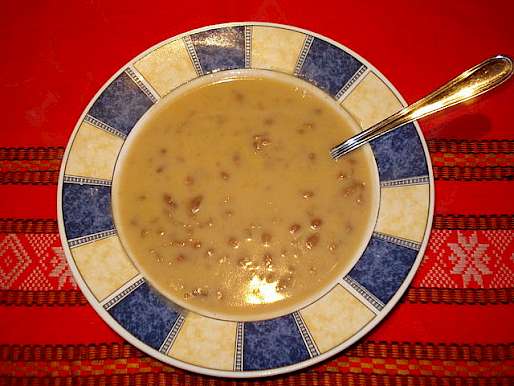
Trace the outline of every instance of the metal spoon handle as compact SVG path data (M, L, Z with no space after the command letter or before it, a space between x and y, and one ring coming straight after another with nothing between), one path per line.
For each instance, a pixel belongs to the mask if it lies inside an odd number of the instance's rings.
M487 60L466 71L435 91L414 103L402 109L389 117L334 147L330 152L331 157L336 160L343 155L380 136L396 128L405 124L468 100L492 89L504 82L513 74L513 62L508 56L498 55Z

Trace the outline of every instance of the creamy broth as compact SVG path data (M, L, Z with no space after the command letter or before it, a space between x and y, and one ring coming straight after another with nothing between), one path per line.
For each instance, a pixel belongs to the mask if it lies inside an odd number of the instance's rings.
M377 171L369 148L362 148L336 162L330 159L328 151L335 144L357 132L355 124L334 101L313 86L289 76L253 71L240 71L236 73L212 75L182 88L160 101L135 128L126 143L116 169L113 187L113 213L122 243L133 261L153 286L177 304L205 315L232 320L254 320L284 314L320 296L349 266L362 250L370 235L377 209Z

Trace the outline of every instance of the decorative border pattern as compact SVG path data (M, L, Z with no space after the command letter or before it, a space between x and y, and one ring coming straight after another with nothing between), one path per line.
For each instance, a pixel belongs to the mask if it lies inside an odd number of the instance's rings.
M245 26L244 30L245 48L245 68L251 68L251 59L252 39L252 26Z
M356 86L357 84L357 80L359 80L359 78L364 79L363 74L365 74L367 70L367 66L363 65L359 68L359 69L352 77L337 93L335 97L336 101L337 100L343 99L343 96L345 96L352 86Z
M79 185L86 184L90 185L111 186L113 181L109 180L101 179L85 177L69 175L65 175L63 179L64 183L81 184Z
M420 243L413 241L404 239L386 234L375 231L373 234L376 238L381 239L385 241L393 243L397 245L418 251L420 249L421 245Z
M167 354L169 350L172 346L184 322L185 318L182 314L180 314L173 324L172 328L168 334L165 340L159 349L159 351L165 354Z
M192 41L190 36L189 35L182 38L184 42L191 60L196 71L198 76L200 76L204 75L203 70L198 57Z
M125 134L118 130L97 119L90 115L86 115L84 119L84 122L86 122L92 125L109 133L119 137L125 140L127 136Z
M381 181L380 186L382 187L391 187L398 186L413 185L417 185L428 184L429 182L429 176L421 176L417 177L414 177L396 180Z
M69 240L68 239L68 244L70 248L73 248L78 246L81 245L87 244L92 242L95 241L106 238L113 235L117 234L117 233L116 229L112 229L110 230L104 231L90 235L84 236L77 238Z
M133 279L127 283L132 283L127 287L122 287L120 292L115 293L115 295L105 302L102 306L106 311L110 309L135 290L145 283L145 279L140 275L136 276L134 283Z
M125 72L143 92L154 104L157 103L158 99L155 95L159 95L155 92L156 91L152 92L149 87L151 86L145 84L142 78L139 74L138 76L137 70L136 70L130 66L126 68Z
M244 327L244 323L242 322L237 322L236 331L236 341L234 364L234 371L242 371L243 369L243 357Z
M310 36L306 36L302 49L298 58L298 60L295 67L294 74L296 77L299 74L302 68L314 39L314 37L309 35Z
M301 334L305 344L309 352L310 358L320 355L320 352L317 346L300 313L297 311L292 313L293 317L298 328Z
M347 283L371 305L378 311L382 311L385 306L383 303L359 283L349 276L347 275L342 279Z

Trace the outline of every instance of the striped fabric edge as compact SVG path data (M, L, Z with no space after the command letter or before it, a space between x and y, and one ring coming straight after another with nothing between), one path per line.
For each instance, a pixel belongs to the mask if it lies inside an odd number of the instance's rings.
M456 344L421 342L404 342L364 340L357 343L343 353L348 357L357 357L430 360L475 361L504 361L514 359L514 342L498 344L474 344L464 343ZM136 358L144 358L148 356L127 342L104 342L104 343L52 345L29 344L25 345L15 344L11 345L5 344L0 345L0 361L32 362L37 361L53 361L98 360ZM337 357L317 367L330 365L338 361Z
M514 153L514 140L504 139L478 140L452 139L426 139L427 146L430 153L507 153Z
M488 289L466 288L440 288L410 287L401 299L401 303L424 304L428 304L481 305L514 304L514 288L498 288ZM22 290L0 290L0 306L85 306L89 304L83 294L78 290L44 290L40 291Z
M63 147L0 147L0 160L4 161L5 160L61 160L64 154L65 148Z
M514 229L514 214L469 215L453 214L434 214L433 229L460 230L510 230ZM57 220L53 219L37 218L0 218L0 233L58 233Z
M56 185L58 181L59 174L59 170L39 170L35 171L12 171L0 172L0 185L14 184L29 185Z
M41 171L52 171L59 170L61 163L61 159L52 159L48 160L42 159L44 160L5 160L1 161L0 167L0 171L12 172Z
M500 181L505 180L507 181L514 180L514 166L438 166L433 166L434 180L455 181Z
M478 386L510 386L513 379L507 376L485 377L453 377L386 375L349 373L344 374L338 373L327 373L307 372L287 376L277 377L268 380L244 381L243 385L263 385L270 386L278 384L285 386L310 385L331 386L348 385L393 386L442 386L455 385ZM37 386L41 385L48 386L77 385L98 386L115 385L178 386L186 385L235 386L241 383L237 381L214 378L186 373L155 373L143 372L141 373L123 374L117 375L55 377L48 376L42 377L18 377L0 376L0 385L4 379L8 385L14 386L23 385Z

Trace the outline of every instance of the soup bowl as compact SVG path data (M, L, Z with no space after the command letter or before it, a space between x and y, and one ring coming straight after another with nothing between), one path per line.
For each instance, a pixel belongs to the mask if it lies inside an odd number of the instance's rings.
M126 244L116 211L116 177L139 130L148 118L167 98L201 82L215 82L238 73L266 71L281 77L291 77L317 90L337 106L356 131L368 127L405 105L405 101L377 69L347 47L315 33L290 26L250 22L209 26L171 38L149 49L126 64L100 89L82 114L69 141L62 163L58 189L58 213L59 229L66 256L76 280L89 302L107 324L128 341L146 353L166 363L195 372L224 377L256 377L290 372L321 361L345 349L375 327L390 311L407 288L423 256L432 222L434 193L430 161L424 140L417 123L406 125L371 142L367 149L375 182L372 214L354 255L343 269L313 295L291 306L266 314L236 317L208 312L169 296L135 258Z

